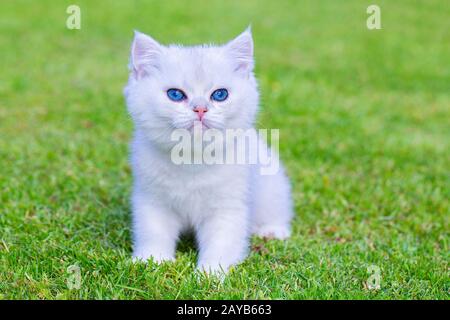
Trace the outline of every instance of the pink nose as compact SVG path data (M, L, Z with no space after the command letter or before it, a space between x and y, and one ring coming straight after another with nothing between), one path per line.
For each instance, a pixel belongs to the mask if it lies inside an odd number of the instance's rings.
M206 107L202 106L198 106L194 108L193 111L197 113L200 121L201 121L204 116L204 112L205 113L209 110Z

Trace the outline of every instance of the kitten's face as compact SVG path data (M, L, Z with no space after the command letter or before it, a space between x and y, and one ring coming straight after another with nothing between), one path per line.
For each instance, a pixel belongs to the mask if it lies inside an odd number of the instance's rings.
M166 142L173 130L181 128L191 129L196 121L201 121L204 127L220 129L233 128L248 128L252 126L257 109L258 101L257 85L253 73L253 44L250 32L248 30L224 46L199 46L195 47L163 46L144 34L136 33L132 48L130 66L132 72L125 93L129 110L137 126L150 138L155 141Z

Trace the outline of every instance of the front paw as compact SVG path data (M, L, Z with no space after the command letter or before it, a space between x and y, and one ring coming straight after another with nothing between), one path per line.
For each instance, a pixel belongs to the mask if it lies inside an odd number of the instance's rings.
M134 250L132 258L134 262L143 262L145 263L149 260L159 264L169 261L175 261L175 259L174 255L162 252L154 252L146 250Z
M197 271L207 276L212 276L217 278L222 281L223 281L225 277L228 273L230 269L230 265L220 264L221 263L212 262L200 261L197 266Z
M270 238L282 240L289 238L291 232L289 226L285 225L272 225L268 224L270 225L263 225L255 227L253 233L254 234L258 236L266 238Z

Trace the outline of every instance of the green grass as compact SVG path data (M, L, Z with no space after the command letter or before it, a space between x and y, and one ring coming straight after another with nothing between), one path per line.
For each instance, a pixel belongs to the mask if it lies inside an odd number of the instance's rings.
M198 1L182 1L2 1L0 13L0 298L51 299L155 299L189 298L352 299L449 299L450 75L450 26L448 2L444 0L416 1ZM130 206L128 202L131 180L127 157L132 124L125 110L122 91L127 78L127 61L133 28L148 33L164 43L179 42L186 44L227 41L241 32L251 21L256 45L257 72L262 96L262 109L258 122L259 127L281 129L281 154L292 181L296 213L292 238L285 242L253 239L251 255L221 283L213 279L197 279L194 275L196 252L191 242L183 241L177 254L177 262L160 265L131 264ZM375 2L382 7L382 30L370 31L366 28L366 7ZM82 7L82 30L65 29L66 7L75 2ZM369 291L365 284L370 275L366 270L373 264L381 269L381 289ZM69 290L66 283L71 274L66 269L72 265L80 266L82 281L80 290Z

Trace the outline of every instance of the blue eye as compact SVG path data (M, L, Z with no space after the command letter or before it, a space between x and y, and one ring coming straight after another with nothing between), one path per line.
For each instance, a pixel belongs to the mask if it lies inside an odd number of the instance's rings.
M212 100L220 102L226 100L228 96L228 92L227 90L222 88L223 89L218 89L216 90L212 93L211 98Z
M167 90L167 96L173 101L174 101L178 102L183 100L187 98L187 97L183 91L181 90L172 88L172 89Z

